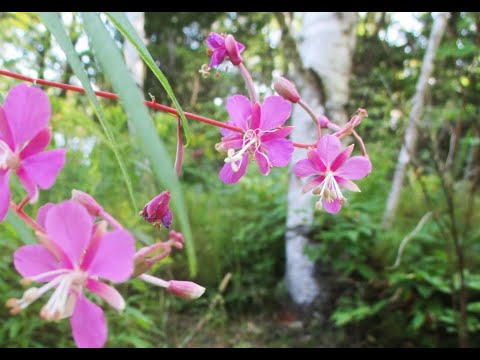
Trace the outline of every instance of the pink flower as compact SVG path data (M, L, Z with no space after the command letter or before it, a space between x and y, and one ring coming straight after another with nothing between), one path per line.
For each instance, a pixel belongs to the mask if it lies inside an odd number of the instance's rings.
M58 149L50 151L44 151L51 139L51 133L47 126L51 113L51 109L48 97L40 88L30 87L25 84L20 84L13 87L9 92L2 107L0 107L0 223L4 218L9 208L10 196L9 180L11 171L15 172L26 190L31 202L35 202L38 197L38 188L47 189L53 185L59 172L65 164L65 149Z
M367 157L361 156L355 156L350 158L354 145L351 145L342 151L340 141L336 136L330 135L324 135L319 141L316 149L310 150L307 154L308 158L298 161L295 165L293 170L296 176L301 177L308 177L313 175L314 177L303 186L303 194L313 189L313 193L319 196L319 200L316 205L317 208L321 208L323 199L323 205L328 213L338 213L346 200L340 189L343 188L352 191L359 192L360 190L356 184L351 181L360 179L368 175L371 170L371 163Z
M234 65L239 65L242 61L240 54L245 49L244 45L234 39L233 35L228 35L211 32L207 38L206 42L209 47L208 52L209 56L211 56L211 59L209 67L211 68L218 67L224 60L228 56Z
M107 338L107 325L102 309L88 299L82 292L87 289L102 298L117 310L123 310L126 303L116 289L101 281L100 278L118 283L126 281L132 275L135 250L133 237L126 230L116 230L108 233L105 226L94 226L92 217L84 207L71 199L56 205L51 204L39 214L38 220L46 232L45 236L56 246L60 255L58 259L42 245L29 245L20 247L14 254L14 264L17 271L24 277L23 282L28 283L32 281L47 283L39 288L33 287L26 291L21 299L11 299L7 302L12 314L18 313L51 289L55 289L40 314L46 320L58 320L69 316L74 340L78 347L103 347Z
M226 183L236 183L245 173L249 160L249 155L252 154L256 160L262 175L268 175L272 166L280 167L285 166L289 163L294 150L293 143L286 138L294 128L290 126L281 127L291 115L291 103L278 96L271 96L266 98L262 105L257 103L252 105L247 97L240 95L236 95L228 98L226 106L231 119L227 124L235 126L244 130L244 135L227 129L222 129L222 142L216 146L218 150L227 151L227 157L224 165L219 174L220 179Z
M139 214L144 217L144 219L154 225L158 225L163 224L167 228L171 227L173 220L173 214L169 208L170 194L168 191L164 191L158 195L144 206L144 209Z

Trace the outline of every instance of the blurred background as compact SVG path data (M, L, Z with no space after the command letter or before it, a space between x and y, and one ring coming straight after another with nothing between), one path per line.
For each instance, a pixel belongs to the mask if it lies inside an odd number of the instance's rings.
M253 165L238 185L226 185L217 179L224 157L214 150L221 137L217 128L191 121L192 140L186 151L181 181L191 222L199 269L194 281L208 288L203 297L191 303L135 279L118 287L128 304L121 316L108 308L109 347L439 347L480 346L480 220L478 199L480 152L480 13L187 13L145 13L128 13L155 60L169 80L184 110L222 121L229 119L224 106L227 96L246 92L240 73L226 63L205 79L198 70L209 61L204 40L211 31L231 33L247 47L242 55L262 98L273 94L272 79L284 75L295 83L304 98L319 112L342 125L360 108L367 108L368 116L357 129L366 145L373 167L371 175L357 183L363 192L347 194L348 203L338 215L313 211L314 198L300 195L299 185L286 168L274 169L264 178ZM99 123L85 95L46 87L52 104L53 147L67 147L68 161L52 190L42 192L39 203L26 209L33 216L41 204L69 199L72 188L88 192L135 235L140 245L167 238L169 232L151 227L132 209L120 170ZM0 13L0 68L30 76L79 85L61 49L34 13ZM73 347L68 321L46 324L37 316L42 302L11 318L6 308L0 310L0 347ZM132 180L137 202L142 205L159 193L151 171L132 137L127 118L118 102L101 100ZM19 276L12 267L12 252L19 246L36 240L11 213L0 229L0 301L20 296ZM95 88L111 92L111 84L102 74L77 14L61 13L65 25ZM171 104L155 77L145 69L112 25L103 17L147 99L151 93L158 103ZM154 267L151 273L166 279L190 279L186 254L179 252ZM176 146L176 118L162 112L151 112L157 130L173 159ZM298 127L293 137L309 140L311 121L296 108L291 121ZM18 80L0 76L0 100ZM13 196L17 203L24 196L21 187L15 182Z

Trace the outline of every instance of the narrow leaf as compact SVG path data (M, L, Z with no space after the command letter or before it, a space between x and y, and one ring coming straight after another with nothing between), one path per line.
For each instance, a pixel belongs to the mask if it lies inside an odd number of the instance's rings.
M181 118L183 134L185 138L185 146L188 146L190 138L188 122L182 109L178 102L172 89L167 79L155 62L142 40L125 14L121 12L107 12L106 14L109 19L123 35L135 48L144 61L152 71L159 81L171 99Z
M128 174L124 163L121 156L112 131L108 123L98 100L91 86L88 76L62 23L58 14L50 12L42 12L37 13L50 32L55 38L62 49L75 74L81 82L98 118L107 138L114 153L122 173L132 204L134 210L138 208L136 203L130 178Z
M175 174L172 162L162 141L158 136L147 108L144 103L141 92L130 75L119 49L97 14L93 13L81 13L85 29L89 38L90 44L104 72L110 81L115 91L119 96L129 119L133 126L141 148L149 160L156 179L162 188L171 192L172 198L172 204L185 239L190 271L193 277L196 273L196 260L191 230L180 184Z

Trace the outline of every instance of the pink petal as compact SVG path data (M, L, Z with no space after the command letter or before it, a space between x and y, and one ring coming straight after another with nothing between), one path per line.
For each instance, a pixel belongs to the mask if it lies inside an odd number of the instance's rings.
M10 195L9 181L9 177L10 171L8 170L1 170L0 168L0 222L2 222L5 218L8 212L10 201L11 193Z
M244 48L245 50L245 45L237 41L236 41L238 49L240 53L243 52Z
M16 173L24 188L25 188L30 199L29 203L35 203L38 199L38 187L33 181L27 173L23 167L21 167L17 169Z
M28 246L23 246L14 252L14 265L16 270L24 277L32 277L46 272L61 269L60 264L56 259L54 255L42 245L26 245ZM40 281L49 281L53 277L47 277Z
M337 156L332 163L330 167L332 171L336 171L337 169L345 163L350 156L353 150L354 147L354 143L346 148L341 152Z
M222 138L222 147L227 150L230 149L238 149L242 148L244 142L242 137L238 138L240 139L236 139L224 141Z
M220 128L220 132L223 137L238 136L243 136L238 133L238 132L224 128ZM226 124L228 125L235 126L233 122L234 121L227 121Z
M262 143L262 147L266 152L271 164L277 167L282 167L288 165L291 159L294 149L293 143L289 140L284 138L278 138Z
M86 287L88 289L99 296L112 306L115 310L122 311L125 307L125 301L119 292L115 288L104 283L99 281L94 280L89 278Z
M92 235L93 221L87 210L83 206L72 200L67 200L51 208L46 215L45 227L48 237L59 246L68 257L73 264L79 264L84 249L86 249Z
M261 130L270 130L279 126L282 126L290 116L292 108L291 103L279 96L268 96L264 101L261 108Z
M302 188L302 193L304 193L304 194L308 192L321 184L325 178L324 176L318 176L311 180L306 183Z
M256 151L255 153L255 157L261 174L266 176L267 175L269 174L270 170L270 168L268 160L266 156L263 152L259 151Z
M6 116L2 107L0 107L0 140L3 141L14 151L15 146L14 143L9 124L8 123Z
M213 32L211 32L208 36L206 40L208 46L211 48L215 49L220 47L224 47L225 39L224 37L217 33Z
M10 89L4 103L4 110L14 141L16 147L20 147L27 141L32 139L38 132L47 127L51 114L51 107L48 97L45 92L39 88L23 84L19 84Z
M98 246L90 264L82 264L82 268L87 270L91 276L98 276L116 282L121 282L125 281L132 275L134 266L135 245L135 240L131 234L124 230L116 230L105 234Z
M249 128L252 129L257 129L260 127L261 115L261 108L259 104L257 103L255 103L252 108L251 122Z
M317 169L320 173L322 173L326 172L327 168L325 164L318 154L316 150L311 150L307 152L307 156L308 158L312 163L313 167Z
M307 177L312 175L319 174L319 170L314 167L312 162L308 159L302 159L295 164L293 170L294 174L298 177Z
M49 128L45 128L38 133L27 145L20 153L20 159L24 159L30 156L38 153L42 151L46 148L49 143L51 139L51 132Z
M248 130L248 120L252 113L252 106L249 99L242 95L235 95L228 98L226 103L226 107L230 117L233 121L233 125L244 130Z
M293 129L295 127L291 126L286 126L270 132L266 132L262 134L261 139L262 142L264 142L279 138L283 138L289 135Z
M30 179L42 189L48 189L53 185L59 172L63 167L65 163L65 149L57 149L32 155L27 158L22 160L21 167L26 173Z
M353 182L352 181L342 177L334 176L335 179L340 187L355 192L361 192L361 191L357 185Z
M218 49L213 52L209 66L211 68L218 67L224 60L227 55L227 53L226 49Z
M78 348L101 348L106 344L108 330L105 317L101 308L87 299L86 297L80 294L76 301L74 311L70 321L73 337Z
M317 152L319 156L328 168L330 168L330 166L339 153L341 149L341 144L339 139L335 136L327 134L321 137L317 145Z
M367 157L361 156L355 156L346 161L343 166L342 166L336 171L336 175L352 180L360 179L368 175L371 171L372 166L370 161Z
M324 207L327 212L330 213L334 214L339 212L341 210L342 206L341 202L337 199L336 199L331 202L329 202L325 199L324 198L323 203Z
M45 229L45 222L47 214L55 205L56 204L50 203L46 203L46 204L40 207L37 213L37 222L41 227Z
M245 153L242 159L242 162L238 171L236 172L233 171L230 163L225 163L221 170L219 174L219 177L224 183L231 184L238 182L240 179L245 173L248 163L249 160L248 153Z

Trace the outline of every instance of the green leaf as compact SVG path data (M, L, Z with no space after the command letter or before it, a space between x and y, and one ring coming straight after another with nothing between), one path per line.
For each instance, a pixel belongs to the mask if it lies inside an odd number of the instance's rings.
M417 312L412 320L410 324L413 330L417 330L424 324L425 320L425 315L421 312Z
M121 156L113 134L91 85L87 74L68 35L65 30L58 14L49 12L40 12L38 15L44 23L49 31L53 35L64 52L68 61L74 72L81 82L86 94L94 108L96 114L114 153L122 173L132 204L134 211L138 208L133 192L131 181Z
M130 75L122 56L114 41L96 13L81 13L85 29L89 38L90 44L104 72L110 81L114 89L118 94L128 117L135 131L135 135L138 139L140 147L149 160L156 179L161 186L171 192L172 206L175 212L185 239L190 272L193 277L196 273L196 259L191 230L180 184L174 172L173 164L167 152L163 143L158 136L147 108L144 103L141 92Z
M11 210L7 213L6 220L10 225L11 225L18 235L19 237L24 243L29 244L34 244L37 242L29 228L26 225L19 217L15 216L13 212Z
M123 35L135 48L144 61L156 76L172 101L180 116L181 120L181 125L185 147L188 146L190 138L188 122L182 109L178 102L172 89L166 77L157 65L140 37L125 14L121 12L107 12L106 14L109 19Z
M468 303L467 310L471 312L480 313L480 302L474 302L469 304Z

